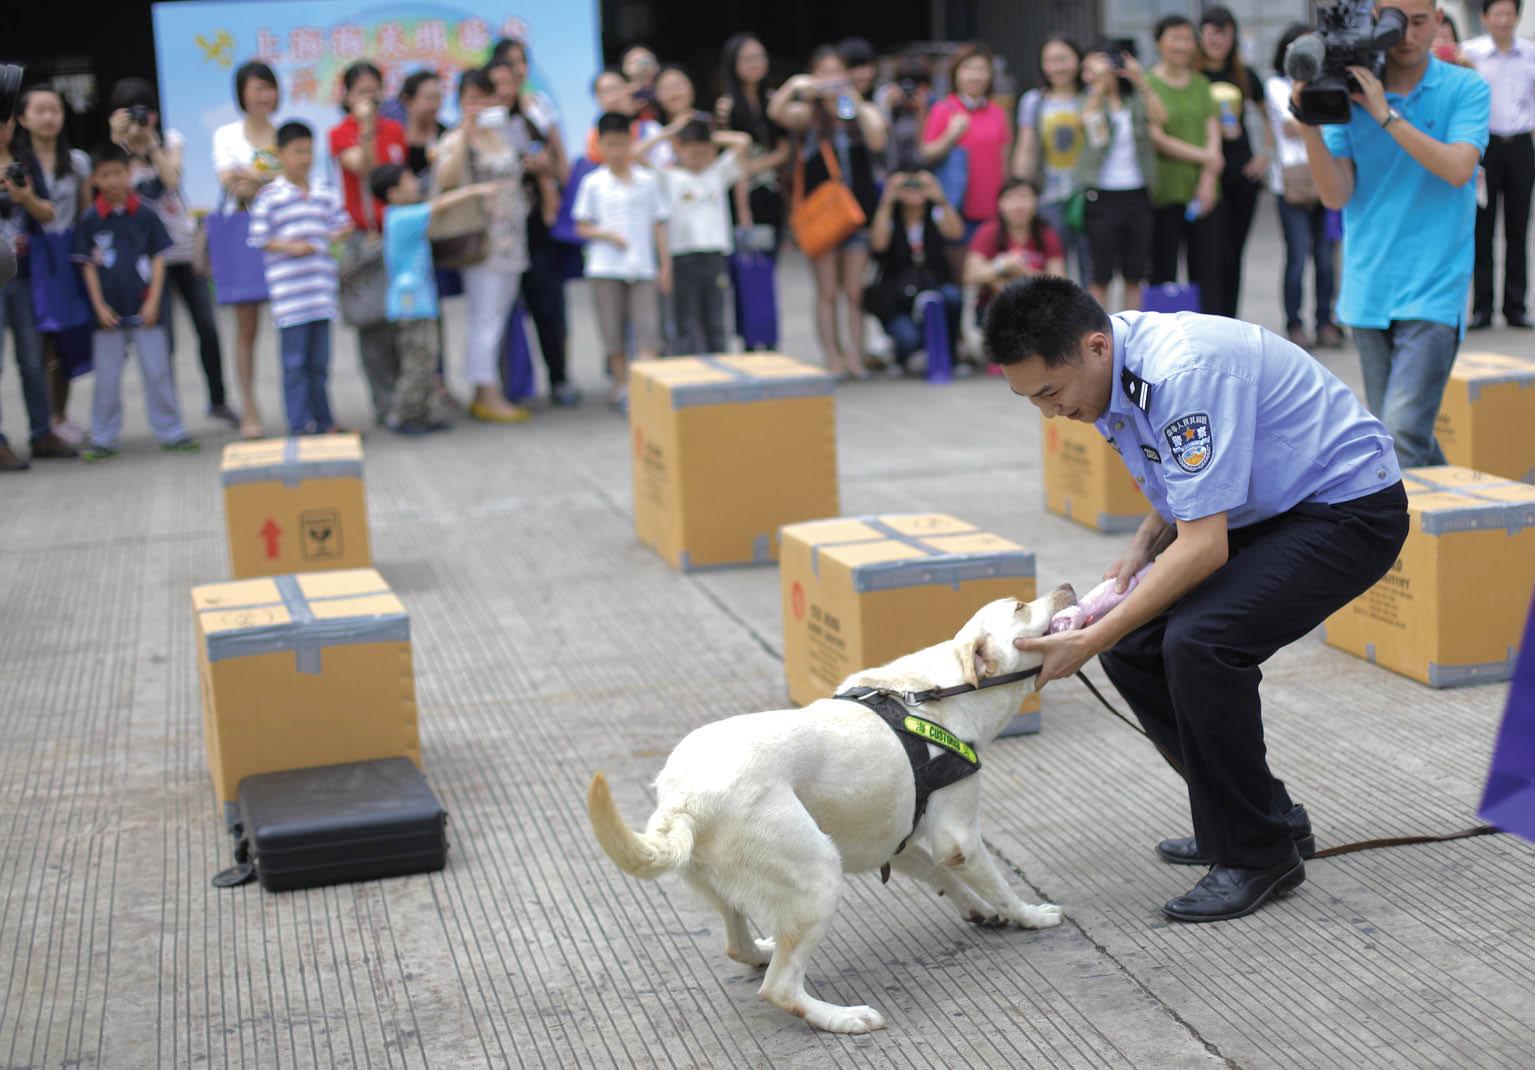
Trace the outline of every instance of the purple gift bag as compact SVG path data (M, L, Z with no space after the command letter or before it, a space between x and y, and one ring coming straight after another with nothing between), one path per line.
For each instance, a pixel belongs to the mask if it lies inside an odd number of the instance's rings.
M85 374L92 369L91 336L93 329L91 310L77 267L72 261L73 230L59 233L34 232L28 235L32 296L39 333L54 335L55 352L71 378Z
M731 255L729 263L734 295L737 333L741 336L746 349L776 349L778 342L778 319L775 268L775 259L766 253L751 251L737 251Z
M1141 311L1171 313L1183 311L1201 312L1200 288L1197 284L1164 283L1166 284L1148 284L1142 289Z
M952 362L951 343L946 307L943 295L936 291L925 291L917 295L914 304L914 311L921 321L924 329L924 343L927 356L926 381L936 383L952 381Z
M525 324L526 313L523 301L519 298L514 305L508 319L503 341L502 367L503 394L508 401L519 403L532 397L537 389L531 351L528 343Z
M1535 601L1531 609L1509 691L1503 720L1494 748L1489 774L1478 816L1490 824L1535 842Z
M204 222L210 265L219 304L232 304L268 301L263 252L248 245L247 240L250 222L248 211L227 213L212 213L205 218Z

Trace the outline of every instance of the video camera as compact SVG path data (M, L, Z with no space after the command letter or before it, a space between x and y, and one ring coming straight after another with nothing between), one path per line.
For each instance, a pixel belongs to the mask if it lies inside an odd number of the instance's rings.
M1351 93L1360 89L1347 67L1364 67L1379 77L1384 73L1385 53L1400 41L1408 21L1401 10L1387 6L1374 17L1370 0L1335 0L1318 8L1316 31L1296 39L1285 52L1285 72L1293 81L1304 83L1295 111L1297 119L1309 125L1344 124L1351 119Z

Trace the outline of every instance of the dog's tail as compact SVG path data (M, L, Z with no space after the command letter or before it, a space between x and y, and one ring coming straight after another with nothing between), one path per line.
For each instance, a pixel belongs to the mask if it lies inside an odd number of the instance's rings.
M597 839L610 858L625 872L640 878L654 878L682 866L690 858L694 841L693 817L681 811L659 814L652 818L651 827L645 834L637 833L627 825L618 810L605 777L600 772L594 775L588 794L589 817Z

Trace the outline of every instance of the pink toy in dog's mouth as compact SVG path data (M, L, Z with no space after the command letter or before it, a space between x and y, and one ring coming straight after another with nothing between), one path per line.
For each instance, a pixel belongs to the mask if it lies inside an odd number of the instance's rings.
M1099 620L1127 597L1134 589L1152 566L1147 565L1132 577L1125 591L1121 593L1115 590L1116 580L1108 579L1091 590L1074 605L1060 611L1052 616L1048 632L1052 634L1083 628Z

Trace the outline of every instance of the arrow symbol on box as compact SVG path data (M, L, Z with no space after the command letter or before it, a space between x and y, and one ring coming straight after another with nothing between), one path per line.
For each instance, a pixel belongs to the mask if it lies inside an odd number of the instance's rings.
M281 530L273 519L268 517L260 530L260 534L265 543L265 551L267 559L276 559L279 555L279 538L281 534Z

